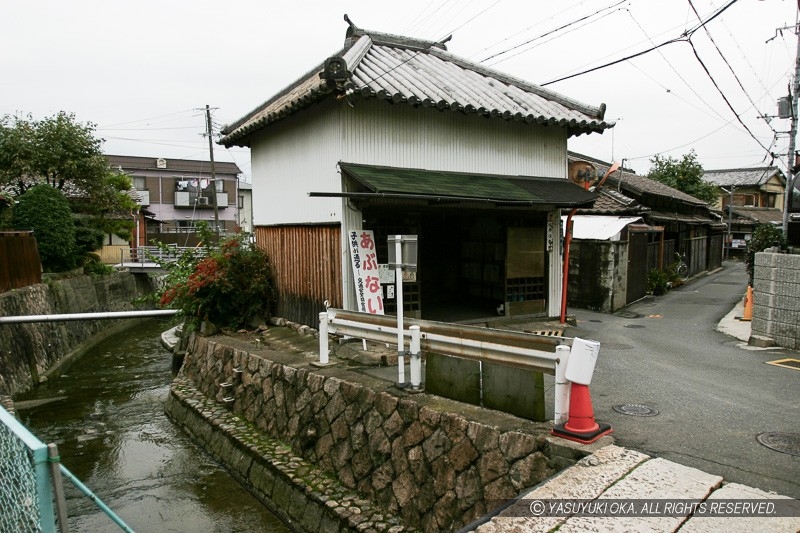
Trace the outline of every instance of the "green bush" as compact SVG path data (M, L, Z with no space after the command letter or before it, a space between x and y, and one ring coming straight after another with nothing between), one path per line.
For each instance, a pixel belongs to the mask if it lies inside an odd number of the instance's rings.
M786 239L781 230L771 224L758 224L754 229L751 238L747 241L746 254L746 267L749 278L749 285L753 286L754 268L755 254L776 246L782 249L786 249Z
M33 230L36 238L43 268L47 272L63 272L77 267L80 255L76 245L76 233L72 214L67 200L59 190L49 185L36 185L17 198L18 202L14 207L12 218L14 228L18 230Z
M662 295L667 292L671 280L668 272L663 272L657 269L653 269L648 272L647 289L650 292L654 295Z
M173 262L163 261L163 265L167 270L166 287L160 295L159 306L179 309L193 327L204 319L220 327L237 327L248 325L253 319L268 319L275 299L270 265L265 253L247 241L244 235L238 234L225 240L218 246L206 244L203 249L204 253L200 254L190 250L185 252ZM215 242L205 226L200 231L204 243ZM160 245L164 251L169 249Z

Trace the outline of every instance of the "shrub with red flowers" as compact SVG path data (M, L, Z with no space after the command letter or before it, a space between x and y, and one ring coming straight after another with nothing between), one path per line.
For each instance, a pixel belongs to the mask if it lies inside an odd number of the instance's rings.
M246 240L243 235L238 234L215 245L208 244L196 251L185 251L172 261L162 261L162 266L167 272L163 291L160 296L159 305L163 308L179 309L187 320L196 326L201 320L206 320L220 327L237 327L248 324L255 319L268 319L274 299L270 263L265 253ZM214 242L214 238L204 225L200 230L204 243Z

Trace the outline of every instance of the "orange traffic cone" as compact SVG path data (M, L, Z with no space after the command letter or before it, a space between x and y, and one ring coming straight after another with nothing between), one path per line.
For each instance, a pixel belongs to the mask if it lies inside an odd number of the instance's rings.
M745 297L744 304L744 309L743 316L739 319L742 321L752 321L753 303L753 296L752 287L748 285L747 290Z
M550 432L557 436L586 444L592 443L601 437L612 432L612 428L607 424L600 424L595 421L589 388L587 385L572 383L570 392L569 411L568 419L566 423L556 425Z

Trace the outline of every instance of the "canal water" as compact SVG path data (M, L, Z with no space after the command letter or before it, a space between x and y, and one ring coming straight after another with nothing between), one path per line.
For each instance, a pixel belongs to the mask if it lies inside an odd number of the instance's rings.
M57 443L62 463L97 495L136 532L290 532L288 528L201 449L185 436L164 414L164 404L172 378L171 355L160 344L160 333L170 325L161 321L147 321L97 346L72 365L62 377L55 378L17 400L19 418L44 443ZM119 528L65 479L70 531L91 532L113 532ZM32 408L40 400L54 400Z

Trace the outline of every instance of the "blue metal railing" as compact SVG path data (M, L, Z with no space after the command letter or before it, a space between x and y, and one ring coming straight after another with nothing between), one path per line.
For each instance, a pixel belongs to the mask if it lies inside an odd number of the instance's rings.
M62 474L89 498L125 532L133 531L79 480L60 463L56 446L44 444L7 411L0 406L0 510L0 531L56 533L56 522L60 531L67 532L66 513L60 476L54 472ZM60 469L51 468L57 463ZM56 511L60 519L56 521Z

